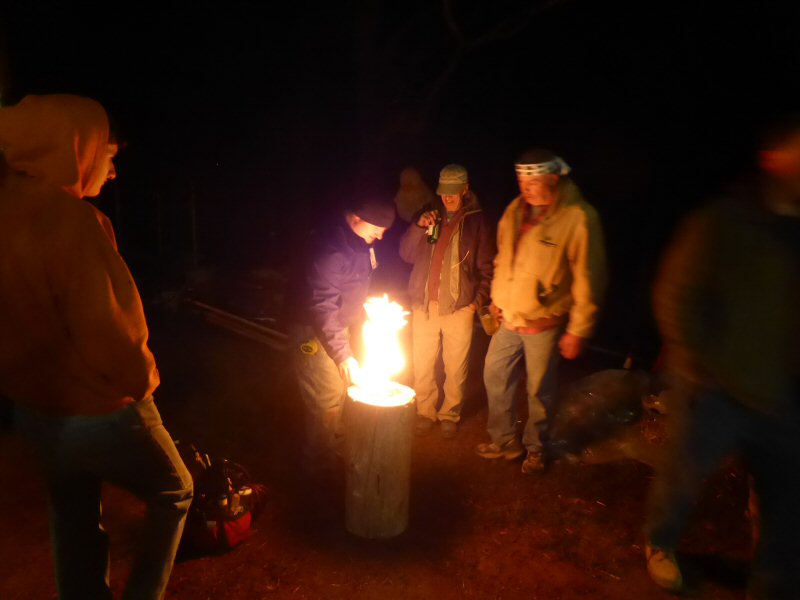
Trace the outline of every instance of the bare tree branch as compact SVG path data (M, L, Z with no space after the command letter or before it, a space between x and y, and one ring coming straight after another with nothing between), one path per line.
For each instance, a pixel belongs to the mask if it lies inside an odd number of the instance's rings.
M416 131L423 129L431 112L438 102L439 98L459 67L466 53L474 49L505 40L511 39L523 31L529 24L532 18L547 11L574 1L575 0L546 0L529 7L525 10L507 17L499 22L486 33L471 42L466 40L463 29L456 18L454 13L452 0L442 0L442 13L444 21L453 39L453 45L446 65L429 89L427 94L422 103L422 107L415 127Z
M452 0L442 0L442 13L445 23L453 36L459 43L463 43L463 35L461 28L456 19L453 11Z
M558 7L576 1L574 0L546 0L531 6L525 10L504 19L496 24L493 28L470 44L470 48L475 48L500 41L511 39L520 33L528 26L531 19L540 14Z
M382 3L378 0L360 0L359 25L362 43L358 57L362 77L360 94L365 120L362 134L370 138L367 147L379 146L393 136L416 136L426 129L431 116L469 53L516 37L528 27L533 19L576 0L543 0L526 2L524 8L515 10L509 9L482 28L485 32L475 31L475 20L459 19L458 0L440 0L440 22L430 10L437 5L411 5L407 13L391 15L393 20L388 27L382 27ZM432 44L433 36L440 35L437 25L444 26L449 39ZM486 17L485 13L476 15L481 26Z

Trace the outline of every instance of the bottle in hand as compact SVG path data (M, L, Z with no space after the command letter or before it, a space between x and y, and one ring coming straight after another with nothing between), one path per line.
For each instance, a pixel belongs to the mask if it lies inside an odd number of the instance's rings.
M430 244L434 244L438 241L440 234L441 225L441 221L438 211L433 213L435 219L434 223L428 226L426 233L428 237L428 241Z

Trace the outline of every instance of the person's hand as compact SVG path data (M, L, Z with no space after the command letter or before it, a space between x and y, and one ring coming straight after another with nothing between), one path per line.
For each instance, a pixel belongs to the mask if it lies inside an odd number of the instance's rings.
M502 310L498 307L492 302L489 307L490 313L496 318L498 322L502 322L503 321Z
M561 355L566 359L576 359L582 352L585 345L585 338L569 333L565 333L561 338L559 342L559 347Z
M426 228L430 226L435 224L438 216L436 211L427 211L421 214L417 222L417 226L422 228Z
M358 374L360 367L358 362L354 357L350 357L342 361L338 366L339 374L348 387L351 385L358 379Z

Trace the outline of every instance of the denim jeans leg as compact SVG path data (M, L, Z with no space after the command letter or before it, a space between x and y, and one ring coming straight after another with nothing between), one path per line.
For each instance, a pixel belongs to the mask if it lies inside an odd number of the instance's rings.
M686 524L706 478L724 457L733 453L740 438L740 425L732 401L719 392L704 394L693 399L685 398L683 406L672 413L672 438L663 462L657 469L649 494L645 535L647 542L656 547L671 551L676 550Z
M142 526L140 545L126 589L126 597L141 600L158 600L163 597L192 495L192 479L164 427L151 397L107 415L51 418L23 415L20 422L38 448L51 492L51 518L57 579L61 598L112 598L108 589L108 542L101 525L100 490L103 481L111 482L139 496L146 504L146 519Z
M501 326L491 339L485 360L484 373L484 383L487 391L488 413L487 430L493 442L503 445L515 437L515 408L514 403L516 390L522 375L523 346L519 335Z
M748 419L752 424L749 429L745 454L753 479L761 510L759 514L761 533L759 537L748 583L748 597L753 600L796 599L800 587L800 550L797 545L800 534L800 444L800 426L795 419L759 415L759 419Z
M100 522L101 512L101 481L87 473L75 476L62 476L48 479L50 506L50 524L56 583L60 600L79 600L87 598L112 600L112 595L109 586L109 540Z
M84 467L81 454L74 451L68 424L70 419L46 418L16 408L15 422L18 429L33 445L47 485L49 505L50 529L56 584L60 600L76 600L89 597L110 600L108 539L100 523L101 513L101 480ZM84 445L89 446L94 442L90 439L84 441Z
M542 433L546 430L548 419L547 410L543 400L544 394L551 395L554 378L553 372L557 363L554 358L556 343L560 333L560 329L551 329L540 333L530 334L519 334L524 348L527 382L528 417L525 427L522 441L524 446L531 452L542 452Z
M172 568L193 494L192 479L162 421L152 399L147 399L134 405L135 412L132 428L131 450L136 454L134 461L125 459L122 466L115 468L116 477L109 476L110 480L118 479L118 483L138 496L145 504L145 517L130 576L122 598L133 600L145 599L159 600L163 597Z

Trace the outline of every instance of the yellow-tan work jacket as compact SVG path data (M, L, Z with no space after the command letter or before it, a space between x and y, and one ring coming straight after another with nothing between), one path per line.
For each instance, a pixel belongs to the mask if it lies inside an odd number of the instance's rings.
M581 337L590 337L597 322L600 300L605 290L607 274L603 236L599 218L594 208L584 201L578 188L568 177L561 179L558 199L539 222L520 237L525 199L520 195L507 207L498 225L497 241L498 253L495 259L491 293L494 304L501 309L507 326L515 328L535 328L538 323L563 317L568 332Z

